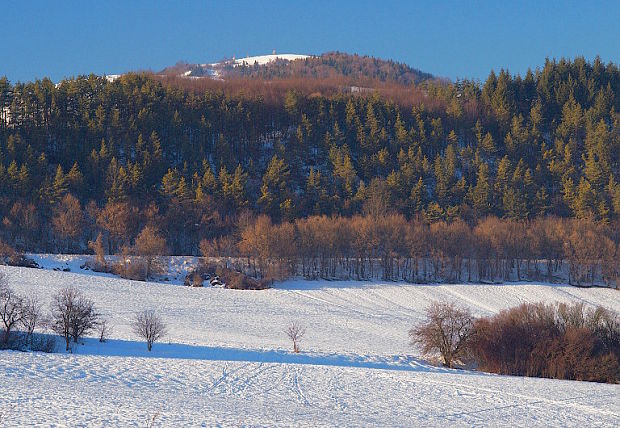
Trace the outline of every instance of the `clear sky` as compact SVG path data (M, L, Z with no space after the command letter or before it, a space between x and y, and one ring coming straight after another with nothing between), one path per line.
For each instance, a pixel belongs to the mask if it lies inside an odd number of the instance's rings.
M114 1L66 0L50 1L8 0L0 4L0 76L5 75L12 81L25 81L47 76L56 81L62 78L91 72L112 74L141 69L159 70L180 60L191 62L212 62L224 57L266 54L270 52L316 54L336 50L396 60L442 77L485 79L491 69L507 68L515 74L543 65L546 56L552 58L583 56L591 60L598 54L606 62L620 63L620 0L600 1L503 0L493 1L364 1L313 0L299 1L177 1L135 0Z

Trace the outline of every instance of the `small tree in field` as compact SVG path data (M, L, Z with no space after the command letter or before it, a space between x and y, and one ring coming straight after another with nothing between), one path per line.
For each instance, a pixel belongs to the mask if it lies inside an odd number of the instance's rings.
M446 303L434 302L426 310L427 318L426 322L419 326L411 329L409 333L413 345L419 345L425 354L436 352L440 354L446 367L452 367L455 360L465 355L467 351L468 343L472 336L473 328L473 317L467 309L457 307L454 303Z
M4 275L0 274L0 320L2 323L2 327L4 330L3 343L8 343L12 329L19 323L20 323L23 317L23 299L10 288Z
M52 330L63 337L64 337L66 345L66 351L70 350L71 339L76 344L80 337L92 330L98 324L99 316L95 309L93 302L82 295L80 291L72 287L66 287L53 297L51 308L52 321L51 326Z
M147 348L149 352L152 350L152 345L166 334L166 325L156 313L152 310L147 310L137 314L134 321L134 326L133 326L135 334L147 341Z
M23 300L22 313L21 324L26 332L28 338L31 338L37 325L41 322L42 317L41 310L39 302L36 297L31 297Z
M287 336L292 340L293 344L293 349L295 353L299 353L300 351L299 343L305 334L305 328L296 322L292 322L289 326L286 331Z
M99 342L103 343L107 341L107 339L112 331L112 329L108 323L107 320L103 319L99 324L98 332L99 336Z

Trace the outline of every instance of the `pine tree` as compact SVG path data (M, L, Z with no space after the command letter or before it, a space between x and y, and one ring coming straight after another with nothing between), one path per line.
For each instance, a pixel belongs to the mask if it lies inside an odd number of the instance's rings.
M489 178L489 168L487 164L483 162L481 162L478 170L476 184L472 190L471 196L473 207L481 217L490 213L492 209L493 199L492 191Z
M71 191L75 194L80 195L82 194L84 179L83 175L80 170L76 160L70 170L65 177L68 188Z
M211 195L215 195L217 191L218 185L216 178L210 165L207 160L203 160L202 167L203 174L201 180L201 184L204 191Z
M616 183L613 175L610 175L609 181L608 183L607 190L613 211L617 216L620 216L620 185Z
M56 169L56 173L53 181L52 188L52 193L50 201L49 200L50 205L53 205L60 201L67 192L68 190L68 185L67 180L60 165L58 165Z
M257 202L263 212L269 215L273 218L277 219L281 218L281 206L287 199L291 199L288 187L289 185L288 181L290 176L290 172L288 167L283 160L274 155L269 164L262 179L261 194ZM286 210L290 209L290 203L283 208Z
M169 169L162 179L161 190L162 195L167 199L171 199L177 196L180 182L181 178L179 172L175 169Z
M492 156L496 154L497 150L494 140L491 134L487 132L481 142L481 146L484 153L488 156Z
M411 190L409 201L410 210L409 214L412 218L414 214L422 212L424 205L425 198L425 194L426 190L422 179L420 176L415 186Z
M576 190L574 199L573 208L574 213L577 218L592 218L597 210L596 201L596 194L588 180L582 178L579 183Z

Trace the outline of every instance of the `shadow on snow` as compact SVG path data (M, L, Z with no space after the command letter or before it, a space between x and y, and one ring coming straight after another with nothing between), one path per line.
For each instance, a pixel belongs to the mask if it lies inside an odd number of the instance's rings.
M176 359L185 359L211 361L228 361L270 363L282 363L377 369L407 371L430 372L448 372L469 373L465 371L436 367L410 356L383 356L306 352L296 353L280 350L267 350L204 346L170 343L154 343L152 352L148 352L144 342L109 339L104 344L93 338L84 338L82 344L74 346L74 353L80 355L116 357L163 358Z

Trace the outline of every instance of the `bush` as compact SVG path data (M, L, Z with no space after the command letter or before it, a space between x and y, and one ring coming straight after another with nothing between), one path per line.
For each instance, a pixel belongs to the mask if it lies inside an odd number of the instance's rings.
M153 273L161 274L166 270L164 265L161 260L161 256L165 254L167 250L165 238L162 237L157 230L147 225L136 238L134 251L142 258L145 268L145 275L146 279L150 279Z
M147 277L147 267L146 262L140 259L136 258L124 258L124 260L118 262L112 265L112 272L117 275L125 279L140 281L146 281Z
M29 349L36 352L55 353L57 344L56 337L46 334L33 334L30 339Z
M26 257L21 253L16 250L1 240L0 241L0 264L3 264L11 266L26 267L36 268L38 265L35 261L31 259Z
M184 281L184 285L194 287L203 287L204 280L207 275L212 276L202 271L202 267L200 265L186 274ZM214 268L213 272L216 270Z
M224 283L226 288L230 289L251 290L261 290L270 288L272 280L265 278L258 280L248 276L241 272L238 272L228 268L218 267L216 273Z
M470 348L472 356L482 370L503 374L605 382L620 382L620 324L617 320L617 316L602 308L594 310L586 310L583 304L567 305L524 304L518 307L503 311L492 317L478 320L474 326L474 338Z
M13 248L4 242L5 241L0 240L0 264L6 264L11 265L10 261L16 259L19 255L17 251Z

